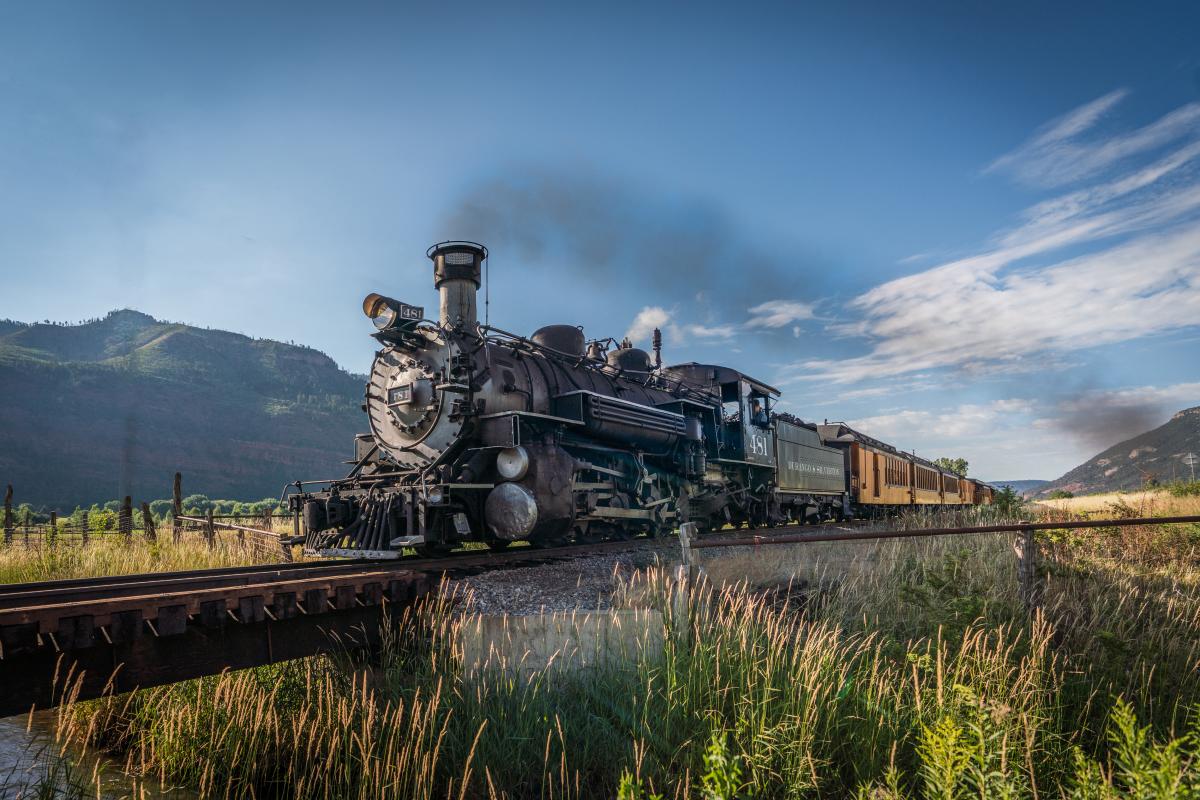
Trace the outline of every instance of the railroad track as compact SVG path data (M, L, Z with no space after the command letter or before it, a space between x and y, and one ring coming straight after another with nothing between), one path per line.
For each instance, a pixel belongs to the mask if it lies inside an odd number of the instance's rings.
M433 558L411 556L398 559L359 559L330 561L277 563L249 566L83 578L0 585L0 627L18 621L18 614L43 606L55 607L123 597L148 597L227 588L281 586L316 580L329 580L362 574L381 575L397 572L416 572L439 576L445 574L457 577L489 569L516 568L613 552L662 546L670 540L639 538L635 539L542 548L525 547L504 551L460 551ZM813 531L814 536L825 531L850 527L850 522L816 528L797 526L734 530L705 535L704 541L719 542L741 536L791 535L796 531Z

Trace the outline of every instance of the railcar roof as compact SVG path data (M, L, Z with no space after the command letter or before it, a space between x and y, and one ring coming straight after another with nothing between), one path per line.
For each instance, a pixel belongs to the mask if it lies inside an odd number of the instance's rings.
M854 429L842 422L836 422L816 425L823 442L844 442L855 441L887 452L896 454L928 468L960 478L967 479L967 477L946 469L928 460L911 453L902 451L891 445L883 442Z

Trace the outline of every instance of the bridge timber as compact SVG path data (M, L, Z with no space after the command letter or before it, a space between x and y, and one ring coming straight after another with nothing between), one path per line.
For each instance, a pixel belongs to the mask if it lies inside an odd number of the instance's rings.
M84 700L240 669L325 653L370 650L378 646L387 613L397 622L403 609L437 587L443 577L460 577L492 569L507 569L569 559L598 552L631 548L632 542L613 542L542 549L521 548L506 552L468 551L443 557L282 563L257 566L0 585L0 717L52 707L69 699Z
M404 608L430 589L437 577L394 562L344 562L272 565L264 567L13 585L0 590L0 717L57 705L68 685L78 700L156 686L186 679L343 649L371 648L377 645L385 611Z

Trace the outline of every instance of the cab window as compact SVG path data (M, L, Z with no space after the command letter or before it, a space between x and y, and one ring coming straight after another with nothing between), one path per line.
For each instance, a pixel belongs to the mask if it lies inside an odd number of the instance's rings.
M736 424L742 421L742 400L737 383L727 383L722 385L722 412L723 422L727 424Z
M751 425L761 428L768 428L770 423L770 398L766 395L760 392L752 390L749 394L748 409L748 420Z

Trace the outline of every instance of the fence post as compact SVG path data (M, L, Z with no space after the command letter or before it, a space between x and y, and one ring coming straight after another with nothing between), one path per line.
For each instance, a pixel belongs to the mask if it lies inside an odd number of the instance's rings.
M1033 528L1026 524L1018 527L1018 537L1014 544L1018 559L1018 572L1019 588L1021 600L1027 611L1032 615L1041 605L1041 588L1038 582L1037 573L1037 547Z
M270 532L273 532L273 508L267 507L263 514L263 523L264 529Z
M210 506L206 513L206 522L204 534L206 540L209 548L212 549L215 547L215 528L213 520L213 510Z
M85 546L89 543L90 515L88 511L82 511L82 520L80 524L81 534L81 546Z
M181 472L176 472L173 479L172 510L172 536L174 543L179 544L181 537L181 523L179 518L182 514L182 505Z
M682 578L682 586L676 586L672 612L674 629L683 637L683 642L690 642L692 633L691 616L693 604L699 597L697 590L700 571L692 544L698 537L699 531L697 523L685 522L679 527L679 538L681 546L681 565L679 571Z
M11 545L13 537L12 497L13 493L13 488L11 484L7 484L4 502L4 518L3 522L4 528L4 545Z
M125 496L119 511L118 520L118 529L127 542L131 540L133 523L132 518L132 500L130 496Z
M689 586L689 590L696 580L698 571L695 559L695 553L691 546L698 533L698 526L694 523L689 522L681 524L679 534L682 554L682 563Z
M141 507L144 532L146 539L151 542L155 542L157 537L155 527L154 520L150 510L148 502L142 502Z
M56 511L50 511L50 527L47 537L47 545L52 546L56 543L57 535L57 528L58 516Z

